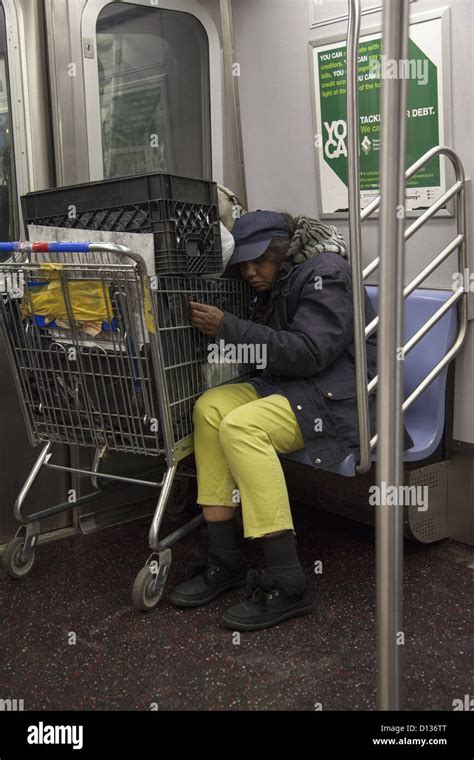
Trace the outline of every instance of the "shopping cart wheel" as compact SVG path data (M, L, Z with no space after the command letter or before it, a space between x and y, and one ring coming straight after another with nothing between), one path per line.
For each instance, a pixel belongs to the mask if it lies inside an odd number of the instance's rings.
M35 552L32 551L28 560L24 562L21 557L25 541L25 537L18 537L11 540L8 544L2 559L2 564L5 571L9 576L15 579L19 579L23 578L30 573L35 561Z
M135 580L132 593L132 600L134 608L141 611L150 611L158 604L163 592L167 576L171 563L171 549L166 549L159 553L159 562L154 561L150 564L145 565L139 572Z

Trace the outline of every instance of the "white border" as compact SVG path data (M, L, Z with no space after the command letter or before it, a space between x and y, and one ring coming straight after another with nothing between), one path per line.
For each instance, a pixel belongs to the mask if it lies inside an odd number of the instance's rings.
M450 25L450 7L445 6L434 10L420 13L410 18L409 22L410 26L436 19L441 19L441 44L443 63L441 75L443 98L443 144L452 148L452 115L451 64ZM309 56L313 126L313 133L316 134L319 126L318 117L318 105L316 101L317 88L315 78L314 53L315 49L329 44L339 43L346 44L346 38L343 33L334 33L317 40L309 40ZM314 154L316 177L317 195L321 218L328 219L348 219L348 212L322 212L322 195L320 169L320 158L315 147ZM442 186L449 187L453 180L452 168L449 161L444 161L440 156L440 173ZM360 30L360 38L379 33L383 31L383 26L381 22ZM438 211L433 218L454 216L454 202L450 201L445 209ZM420 216L423 212L409 210L406 214L407 218ZM369 218L376 220L378 216L378 210Z
M149 7L154 7L149 0L88 0L83 12L81 30L82 40L91 39L95 41L93 58L82 57L83 64L86 111L87 139L89 150L89 163L90 181L103 179L102 130L101 132L99 84L96 36L97 19L103 8L112 3L124 2ZM188 13L199 20L207 33L209 44L211 149L212 153L212 179L221 184L223 183L223 128L221 46L217 29L210 15L194 0L163 0L156 6L157 10L172 10Z

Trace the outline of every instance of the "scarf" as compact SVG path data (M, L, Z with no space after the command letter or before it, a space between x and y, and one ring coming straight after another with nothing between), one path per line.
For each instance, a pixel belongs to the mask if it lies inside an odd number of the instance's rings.
M349 261L349 251L346 241L333 225L326 224L316 219L302 215L295 218L296 224L296 230L284 259L281 264L278 276L272 290L256 297L252 319L256 322L267 324L273 311L275 299L281 289L281 283L291 270L322 252L330 252L337 253Z

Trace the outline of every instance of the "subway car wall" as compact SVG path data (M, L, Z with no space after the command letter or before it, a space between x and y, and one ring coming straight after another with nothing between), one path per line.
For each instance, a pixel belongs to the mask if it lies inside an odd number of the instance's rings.
M240 0L233 4L235 59L241 68L238 81L249 208L268 208L298 214L319 215L321 208L316 171L315 142L316 126L313 114L311 71L308 61L310 42L322 43L344 40L347 32L347 2L340 0L314 5L313 13L314 27L310 27L307 3L303 0ZM468 296L469 321L466 342L454 362L452 398L453 405L446 423L446 450L444 456L450 463L447 472L447 531L450 536L474 544L474 387L472 380L474 373L474 294L472 290ZM445 141L461 157L467 178L473 177L473 113L463 105L472 100L474 68L472 38L474 6L469 0L418 0L410 5L411 20L424 19L439 13L447 26L444 55L450 76L445 84ZM430 262L455 235L457 220L438 214L406 242L405 279L406 284ZM378 255L377 222L373 217L362 224L362 264L366 266ZM457 261L454 255L427 278L421 287L451 290ZM362 4L361 37L370 30L380 30L381 12L369 12L376 4L368 2ZM308 502L317 485L310 475L305 483L296 475L292 478L303 500ZM348 219L340 216L328 222L335 224L348 240ZM474 261L471 233L467 249L468 267L471 272ZM473 202L471 193L468 197L467 221L472 230ZM350 503L352 497L343 484L341 488L345 504ZM367 281L376 284L377 277L375 273ZM461 482L468 485L464 490L458 486ZM454 179L448 174L448 186ZM408 217L407 226L414 220Z
M2 3L10 25L10 78L19 96L12 98L12 113L15 122L14 162L6 163L10 238L20 235L21 219L14 221L19 206L11 200L26 192L139 171L156 169L211 178L233 188L240 197L248 196L248 208L268 208L319 217L321 208L315 164L315 126L313 116L309 59L310 42L345 37L347 6L344 0L335 0L311 16L308 0L239 0L233 3L234 68L231 72L222 65L222 50L228 31L218 0L161 2L158 9L146 2L110 3L97 0L49 0L45 3L20 0ZM448 511L448 535L473 543L473 488L458 490L461 478L474 484L474 392L471 379L474 368L474 332L470 321L465 347L455 362L452 418L447 420L446 439L441 458L450 461L447 479L447 502L462 503L451 525ZM448 44L444 59L450 61L452 81L457 85L446 89L446 140L462 157L467 177L472 175L472 113L464 113L463 104L469 100L471 83L466 72L472 70L472 45L470 39L472 4L467 0L417 0L410 5L413 18L444 10ZM407 282L451 239L456 220L440 214L407 243L406 278ZM151 91L158 100L150 105L151 132L159 127L162 138L159 153L140 155L134 130L126 126L130 113L144 107ZM376 219L363 224L363 257L365 266L377 256ZM450 289L453 265L445 263L423 285L427 287ZM382 15L365 2L361 34L380 25ZM307 471L301 499L311 501L316 483ZM24 441L14 448L26 452L14 462L23 473L22 461L35 454ZM10 516L0 538L0 547L10 537L14 526ZM6 364L1 380L11 391L9 410L14 395ZM22 57L15 57L15 45L23 37L27 47ZM334 222L347 239L348 223L343 216ZM3 509L10 514L12 494L8 490ZM139 497L134 491L124 499L125 507ZM11 471L11 454L5 454L5 471ZM111 470L118 473L124 465L120 457ZM62 496L69 482L58 485ZM3 154L9 152L5 133ZM139 471L142 463L136 462L133 469Z
M259 336L249 345L270 351L275 335L255 319L255 289L238 274L222 281L222 229L218 199L226 198L227 220L261 208L331 223L350 242L348 211L350 178L345 156L352 117L345 112L343 54L348 28L348 0L0 0L0 242L24 240L26 245L0 254L0 594L5 610L0 627L0 647L5 665L0 682L0 711L44 711L34 742L54 733L52 711L76 711L75 726L56 726L57 735L84 727L84 755L92 749L94 719L110 747L124 736L98 712L127 711L138 720L141 740L173 711L227 711L305 711L336 740L354 749L361 711L384 710L388 718L371 722L369 744L416 738L456 758L456 713L473 709L468 638L474 544L474 285L454 288L460 261L474 274L472 231L474 1L470 0L407 0L417 61L426 61L433 79L410 116L408 157L446 145L404 204L394 186L383 195L396 203L407 231L458 178L452 199L406 241L405 286L453 242L453 254L413 289L405 309L404 341L431 321L440 303L447 312L404 358L406 396L465 338L462 348L404 415L415 444L402 454L395 445L398 429L395 308L379 328L378 400L386 398L380 448L372 455L369 431L357 449L356 401L368 401L366 367L359 361L365 328L359 319L360 346L345 342L326 387L306 363L306 356L319 370L321 325L346 321L333 335L346 339L352 310L362 316L365 294L352 286L346 262L309 241L310 267L336 260L344 280L326 321L311 318L325 301L310 281L290 292L308 261L291 276L273 314L282 318L276 360L295 344L294 413L308 434L307 447L277 459L270 445L274 431L295 442L279 422L258 431L250 404L231 412L240 437L218 400L237 397L228 382L248 380L247 360L223 362L208 352L222 314L212 308L207 333L189 301L212 303L228 313L227 324ZM362 222L362 265L394 263L400 228L392 213ZM360 133L362 175L378 189L378 100ZM401 186L403 133L398 84L385 88L393 106L393 152L383 185ZM379 52L383 0L361 0L361 38ZM20 715L0 726L1 760L16 757L23 723ZM397 281L374 267L365 283L372 306L388 315L378 288ZM386 0L395 62L406 41L396 0ZM294 424L282 397L264 406ZM339 104L321 96L330 71ZM18 502L31 482L23 524L18 525ZM322 405L332 434L317 439ZM41 297L53 293L53 312L40 313ZM304 314L298 336L289 314L300 308ZM194 441L201 443L201 478L197 480ZM369 76L361 105L377 93ZM340 711L359 712L350 730ZM330 235L338 255L347 253L339 236ZM320 56L330 54L335 65L323 72ZM15 288L2 277L2 269L19 277ZM417 711L404 725L396 710ZM348 457L335 461L348 440ZM309 403L295 397L302 386ZM387 497L392 475L396 495ZM228 341L241 352L240 337ZM326 138L333 152L322 154Z

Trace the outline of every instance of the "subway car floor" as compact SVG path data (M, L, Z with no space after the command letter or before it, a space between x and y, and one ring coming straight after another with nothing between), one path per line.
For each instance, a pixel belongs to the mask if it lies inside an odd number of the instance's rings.
M147 520L39 546L34 570L24 581L14 581L0 574L1 621L0 634L1 661L0 698L24 700L24 710L373 710L375 695L375 621L374 530L317 509L295 505L294 512L300 556L315 585L318 599L318 610L310 616L291 620L274 628L238 636L219 625L220 614L239 599L243 591L233 591L202 608L185 610L173 607L168 600L170 588L184 578L191 558L206 549L204 526L175 546L169 579L159 606L152 613L138 613L131 608L131 589L135 576L147 557ZM452 710L454 699L462 700L472 689L469 666L472 627L472 574L474 567L474 548L448 540L430 546L405 541L403 678L403 707L408 710ZM257 543L247 545L250 565L261 565L261 554ZM168 518L164 527L171 533L184 518ZM313 574L316 561L322 561L322 574Z

